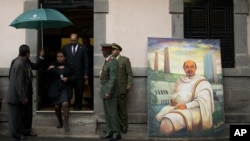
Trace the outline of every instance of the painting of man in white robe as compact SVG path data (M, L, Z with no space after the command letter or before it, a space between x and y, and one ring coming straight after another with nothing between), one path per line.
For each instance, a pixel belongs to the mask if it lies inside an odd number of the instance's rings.
M149 130L148 132L149 136L167 136L171 137L196 136L217 136L224 133L224 104L222 82L222 75L220 55L220 44L219 40L214 40L208 39L204 40L192 39L180 39L158 38L148 38L148 81L149 117Z

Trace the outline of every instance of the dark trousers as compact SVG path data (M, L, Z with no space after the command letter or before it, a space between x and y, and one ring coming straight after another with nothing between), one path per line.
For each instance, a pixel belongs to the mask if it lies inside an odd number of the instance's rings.
M120 121L121 128L128 128L128 121L127 106L127 94L121 94L119 95L118 104L118 110Z
M104 98L103 102L105 115L106 127L106 133L116 135L120 135L120 128L119 121L117 104L118 100L117 98L112 98L108 100L105 100Z
M31 85L29 86L30 92L28 95L28 103L22 106L23 112L23 126L22 133L25 134L29 134L31 132L32 126L33 110L33 102L32 91L32 87Z
M94 97L93 93L94 89L93 91L93 75L90 75L88 78L88 82L91 96L90 102L93 107L93 95Z
M8 110L9 126L9 130L11 138L11 141L20 141L21 134L22 128L22 108L21 104L14 104L8 103Z
M94 89L93 85L95 84L93 84L94 82L93 78L94 80L93 76L89 76L88 80L89 82L89 86L91 97L92 103L93 101L93 97L94 95L93 96Z
M75 92L75 100L74 107L81 108L83 99L83 79L77 79L74 84L73 87L75 91L74 94Z

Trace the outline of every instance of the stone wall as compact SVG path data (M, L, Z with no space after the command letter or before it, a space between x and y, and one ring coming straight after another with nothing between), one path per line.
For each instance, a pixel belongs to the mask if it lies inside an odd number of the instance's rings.
M4 98L7 92L8 85L9 81L8 78L9 72L9 68L0 68L0 98L3 98L2 107L0 113L0 121L7 121L7 109L6 102ZM25 40L23 44L27 44L30 48L30 57L31 61L36 62L36 57L38 53L38 48L42 47L41 46L41 43L38 42L38 30L26 30L25 33ZM33 106L34 114L37 108L37 86L36 71L33 71L34 76L33 83L33 89L34 95L33 102ZM38 1L36 0L27 0L25 1L24 2L24 11L39 7L38 6ZM16 50L16 54L18 54L18 50Z
M8 78L7 76L9 69L0 69L0 99L2 99L1 107L0 112L0 122L3 121L7 121L7 108L5 100L5 96L7 91L8 83Z

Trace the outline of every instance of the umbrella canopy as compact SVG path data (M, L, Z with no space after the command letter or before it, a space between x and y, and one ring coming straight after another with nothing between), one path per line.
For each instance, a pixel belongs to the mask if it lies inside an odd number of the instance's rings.
M73 24L71 21L58 11L54 9L47 9L41 8L39 9L35 9L29 10L23 13L13 20L10 26L17 28L34 29L56 28L60 28L73 25Z
M54 28L60 28L73 25L73 24L71 21L58 11L54 9L47 9L41 8L39 9L35 9L29 10L23 13L17 17L11 22L10 26L14 27L18 29L20 28L31 29L39 29L41 30L42 44L42 48L43 46L43 29Z

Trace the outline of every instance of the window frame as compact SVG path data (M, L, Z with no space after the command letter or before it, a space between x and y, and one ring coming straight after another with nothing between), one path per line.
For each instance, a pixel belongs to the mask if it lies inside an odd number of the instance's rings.
M184 0L184 14L183 18L184 24L184 38L188 38L209 39L220 39L221 44L221 48L222 68L235 68L235 59L234 38L234 28L233 21L234 23L233 15L234 17L233 8L233 0L231 0L225 4L226 0L222 1L207 0ZM223 21L219 21L221 17L224 18ZM224 27L221 25L224 24Z

